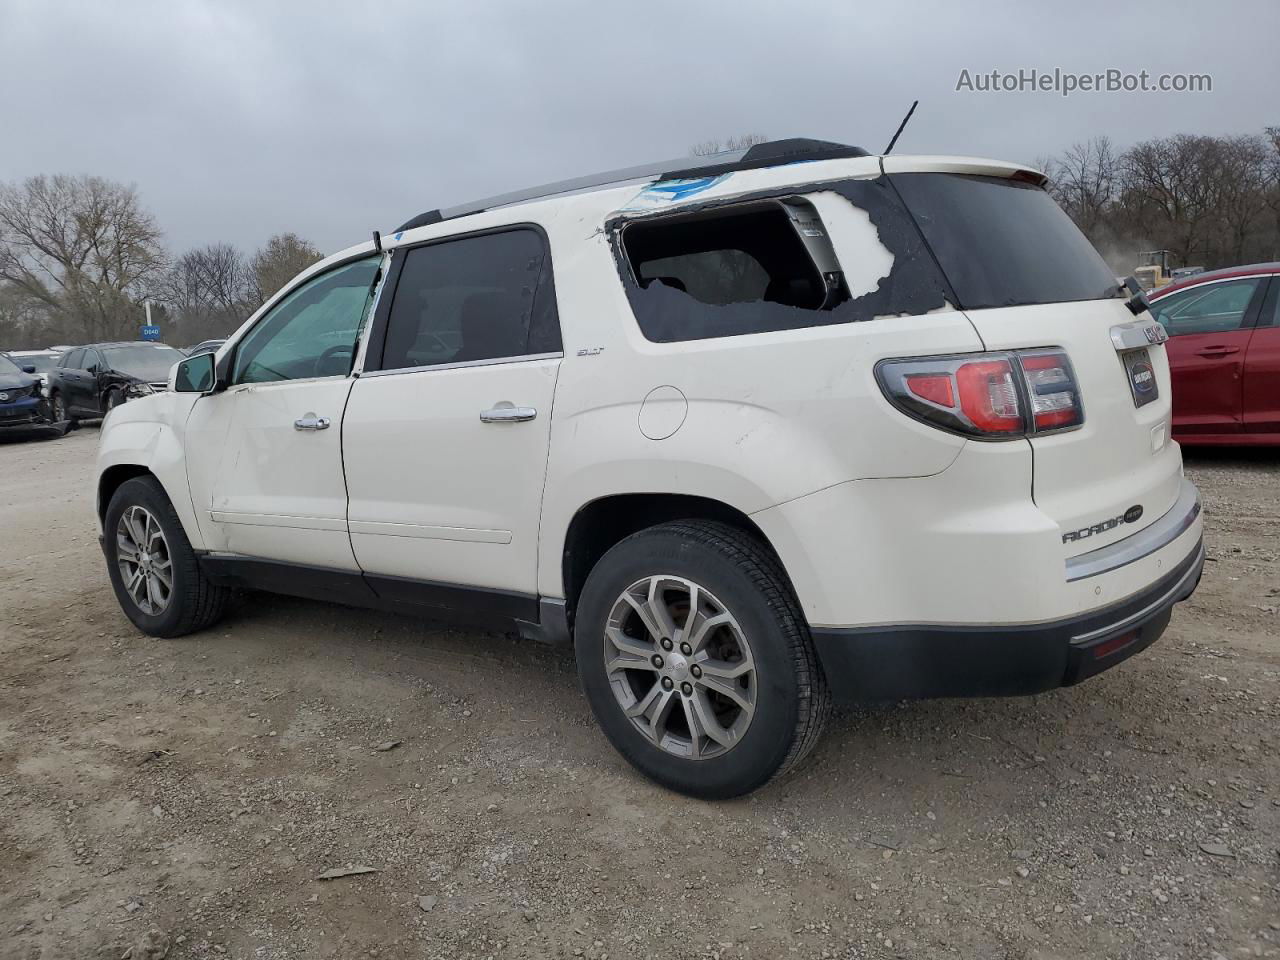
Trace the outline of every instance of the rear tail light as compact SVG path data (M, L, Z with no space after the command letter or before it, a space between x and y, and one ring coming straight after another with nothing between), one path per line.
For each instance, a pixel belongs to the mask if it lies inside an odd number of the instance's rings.
M932 425L979 439L1009 439L1071 429L1083 424L1083 408L1071 363L1063 350L1051 348L1003 353L972 354L880 361L875 372L885 396L905 413Z

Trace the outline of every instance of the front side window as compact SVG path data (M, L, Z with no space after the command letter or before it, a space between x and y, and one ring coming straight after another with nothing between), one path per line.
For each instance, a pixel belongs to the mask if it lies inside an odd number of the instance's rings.
M401 369L533 355L559 351L560 342L549 260L543 238L535 230L524 228L430 244L407 250L390 310L381 369Z
M349 375L353 363L357 344L371 306L380 274L381 257L372 257L345 265L313 278L295 289L262 318L236 347L231 383L259 383Z
M1248 307L1260 282L1258 278L1245 279L1200 285L1155 301L1151 306L1156 318L1171 336L1201 333L1220 333L1237 330L1243 326Z

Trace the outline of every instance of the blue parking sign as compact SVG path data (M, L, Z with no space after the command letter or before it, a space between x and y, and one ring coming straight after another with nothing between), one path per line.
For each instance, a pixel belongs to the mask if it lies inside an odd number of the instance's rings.
M141 338L146 341L159 341L161 332L158 325L145 325L141 327Z

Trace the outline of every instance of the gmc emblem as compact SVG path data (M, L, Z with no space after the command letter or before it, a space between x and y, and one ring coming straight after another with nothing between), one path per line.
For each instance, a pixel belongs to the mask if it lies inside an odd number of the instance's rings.
M1158 324L1154 324L1144 327L1144 333L1146 338L1150 344L1155 345L1162 343L1168 340L1168 335L1164 327Z

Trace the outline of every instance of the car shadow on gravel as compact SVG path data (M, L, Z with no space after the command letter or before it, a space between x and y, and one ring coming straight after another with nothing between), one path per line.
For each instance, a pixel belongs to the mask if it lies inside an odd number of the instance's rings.
M66 435L63 431L48 427L39 427L35 428L7 428L0 431L0 445L5 445L44 440L59 439Z
M1194 468L1200 466L1227 467L1280 465L1280 447L1194 447L1182 446L1182 454L1185 465Z

